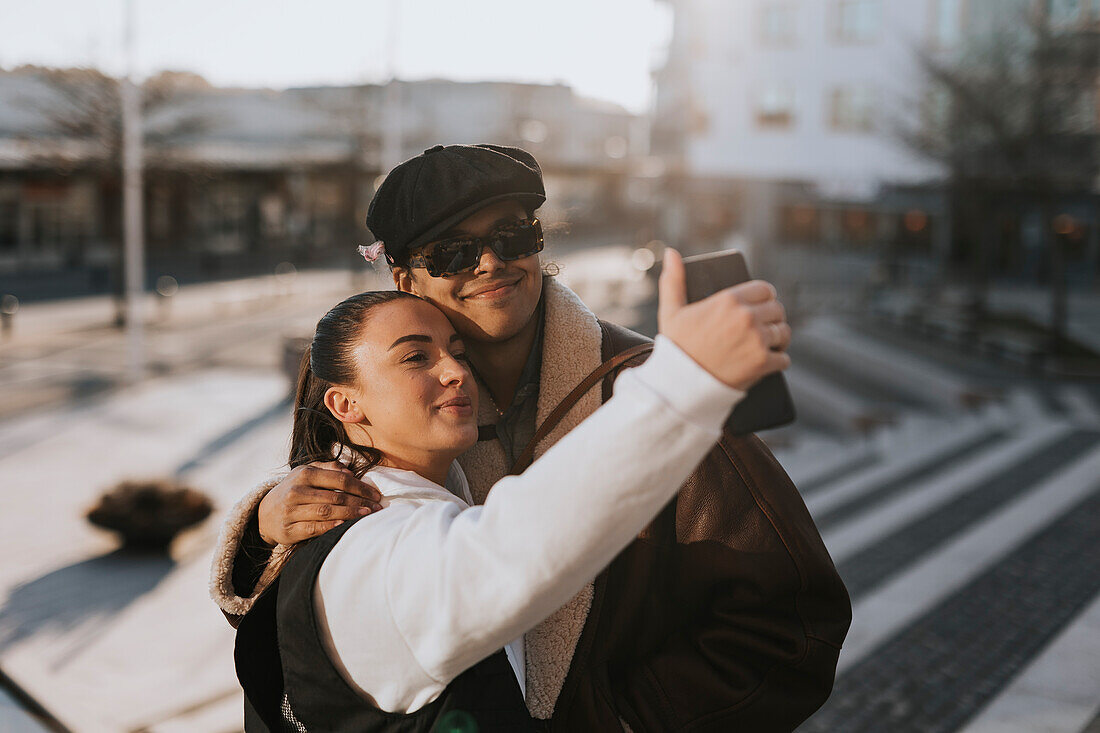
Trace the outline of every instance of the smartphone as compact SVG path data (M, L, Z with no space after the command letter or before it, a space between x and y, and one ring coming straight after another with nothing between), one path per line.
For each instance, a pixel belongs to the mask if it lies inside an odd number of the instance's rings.
M793 402L783 372L778 372L766 376L748 390L745 398L736 405L725 425L725 430L736 435L743 435L792 423L796 416ZM688 302L695 302L721 290L751 279L742 253L736 250L727 250L684 258Z

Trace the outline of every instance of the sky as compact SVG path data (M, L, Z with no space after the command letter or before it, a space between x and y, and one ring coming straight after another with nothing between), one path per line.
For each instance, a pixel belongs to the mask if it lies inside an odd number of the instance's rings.
M164 69L194 71L216 85L283 88L291 86L380 82L394 74L402 79L502 80L569 84L581 95L610 100L638 113L647 110L652 88L651 71L660 65L671 32L672 16L668 3L644 0L394 0L135 0L134 69L142 77ZM8 69L27 63L54 66L93 66L118 75L127 69L124 37L126 0L0 0L0 67Z

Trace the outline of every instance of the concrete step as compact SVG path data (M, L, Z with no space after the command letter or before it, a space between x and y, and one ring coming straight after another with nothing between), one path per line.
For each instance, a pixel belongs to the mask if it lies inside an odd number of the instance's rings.
M951 410L988 400L987 391L970 384L968 380L934 363L866 336L838 320L830 318L818 318L800 328L797 336L799 347L811 349L821 358L850 372L861 381L888 389L922 404Z
M828 428L847 435L868 433L878 426L890 422L895 411L847 390L812 370L793 362L785 373L800 420Z
M981 573L1001 560L1030 537L1096 491L1100 467L1100 446L1093 443L1086 452L1048 472L1038 481L1029 483L1027 489L1009 500L991 505L981 518L926 553L916 562L892 573L885 582L854 600L853 626L846 640L839 667L842 672L876 651L880 644L901 631L935 604L968 584Z
M841 564L867 548L874 546L916 521L966 493L988 484L1008 468L1038 454L1057 441L1065 439L1072 431L1068 426L1053 424L1024 434L1001 436L939 471L931 470L926 473L904 474L822 514L826 516L840 516L840 510L851 508L854 512L827 523L815 517L835 562ZM884 492L886 496L875 496L883 487L900 489Z
M866 437L847 442L818 435L805 436L788 448L773 451L804 497L815 493L823 487L843 478L867 469L879 461L879 456L874 442Z
M27 705L7 690L0 683L0 731L7 733L57 733L59 728L48 723L44 718L29 711Z
M978 485L982 479L976 472L976 465L991 473L1012 464L1021 451L1049 445L1050 438L1039 437L1036 433L1028 433L1022 440L1012 440L1012 436L1001 433L992 433L979 440L961 445L940 455L934 464L903 473L846 502L818 512L815 516L819 529L827 535L856 523L870 523L872 527L889 526L895 518L911 521L917 509L927 509L935 506L936 501L949 499L954 491L962 491L968 486ZM933 490L940 487L946 488L938 492Z
M839 563L838 568L852 596L858 598L871 592L907 566L916 562L953 538L968 532L992 511L1025 495L1038 483L1098 444L1100 435L1086 432L1074 432L1055 438L1020 456L931 510L910 518L908 522L876 542L863 546Z
M1100 539L1100 449L1080 464L1092 469L1092 476L1061 477L1076 490L1063 491L1039 522L1001 530L1001 538L1010 537L1013 545L957 586L951 577L963 567L974 568L974 556L956 556L953 565L942 567L934 587L922 586L923 591L941 594L945 585L952 589L930 604L922 595L910 594L909 603L921 609L905 626L881 641L871 654L843 666L831 700L800 729L810 733L841 730L864 733L887 730L896 733L946 733L957 730L1000 693L1029 660L1034 658L1100 594L1100 563L1095 562L1095 549ZM975 532L963 540L973 546L982 535ZM996 544L993 538L985 537L986 544ZM866 609L857 605L857 614Z
M1081 733L1100 712L1100 596L1097 596L996 697L960 733L1033 733L1038 730L1047 733Z
M1059 400L1064 407L1066 416L1077 424L1087 427L1100 428L1100 394L1095 390L1090 390L1080 385L1069 384L1059 387L1057 392Z
M873 438L879 461L856 474L845 476L822 487L807 500L807 505L815 516L822 515L843 504L847 504L887 483L924 475L933 470L949 455L958 454L968 447L982 444L994 437L1011 432L1011 423L1006 422L998 413L992 411L963 417L953 421L931 421L915 417L909 417L892 429L882 431Z

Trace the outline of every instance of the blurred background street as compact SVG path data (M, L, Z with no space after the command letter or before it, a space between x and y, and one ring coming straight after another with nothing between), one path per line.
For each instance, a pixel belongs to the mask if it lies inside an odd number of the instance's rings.
M287 351L340 298L391 283L354 254L370 199L389 167L435 144L493 142L528 148L543 166L547 186L545 259L599 316L652 335L656 328L655 263L666 245L688 254L733 248L745 251L752 273L776 284L794 330L788 379L799 417L793 425L761 434L800 488L852 596L855 612L832 697L799 731L1093 733L1100 731L1100 20L1100 0L616 0L597 10L578 3L536 10L476 1L460 12L435 1L291 4L274 20L255 2L226 17L199 3L189 15L121 1L94 19L62 0L34 9L3 0L0 9L0 139L0 552L0 731L228 733L241 730L241 695L232 666L233 633L206 594L210 551L225 512L248 489L285 465L290 426ZM214 510L161 551L134 552L84 516L106 490L132 478L195 488ZM325 15L369 30L371 48L356 71L323 66L279 64L287 27L317 28ZM45 13L61 18L52 42L34 46L28 29L50 27ZM333 49L357 42L327 27ZM263 48L240 35L272 36Z

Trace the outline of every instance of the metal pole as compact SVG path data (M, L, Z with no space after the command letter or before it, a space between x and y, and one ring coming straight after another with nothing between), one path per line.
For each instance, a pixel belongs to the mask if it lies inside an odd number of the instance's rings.
M402 90L396 78L396 61L400 30L400 0L391 0L387 45L387 67L388 81L385 97L386 110L384 115L382 166L384 175L403 159L402 113Z
M127 0L126 10L125 41L127 61L127 74L121 83L123 206L124 244L124 270L129 379L135 383L144 377L144 271L143 214L143 161L141 107L141 92L134 82L135 0Z

